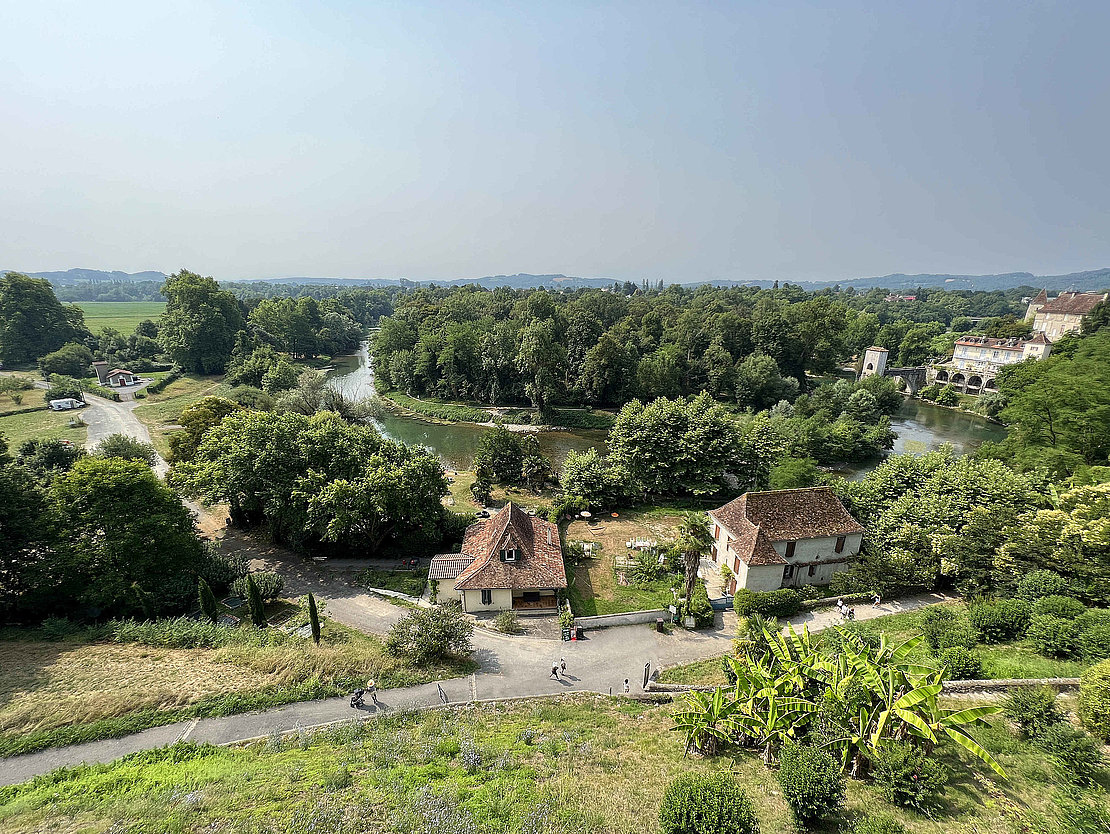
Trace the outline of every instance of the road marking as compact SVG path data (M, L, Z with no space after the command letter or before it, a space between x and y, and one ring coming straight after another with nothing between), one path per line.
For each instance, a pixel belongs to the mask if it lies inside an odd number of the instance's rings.
M199 722L199 718L194 718L189 725L179 736L176 741L181 742L186 741L191 734L195 729Z

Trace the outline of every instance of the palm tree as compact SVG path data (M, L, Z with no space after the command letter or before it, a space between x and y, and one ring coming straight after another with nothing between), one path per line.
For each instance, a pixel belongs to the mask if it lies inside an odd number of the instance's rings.
M687 512L684 517L679 533L678 546L684 557L685 579L685 595L688 612L701 558L710 551L714 541L710 529L707 515L703 512Z

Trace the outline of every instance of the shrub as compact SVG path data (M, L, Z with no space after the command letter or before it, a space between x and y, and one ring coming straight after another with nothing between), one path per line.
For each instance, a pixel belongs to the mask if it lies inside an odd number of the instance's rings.
M514 611L503 611L496 616L493 621L496 629L502 633L515 635L524 632Z
M855 821L848 834L906 834L906 828L899 822L888 815L866 815Z
M984 642L1000 642L1023 637L1030 621L1030 611L1027 603L1020 600L992 600L972 604L968 611L969 622Z
M406 657L418 663L432 663L439 660L468 654L472 649L473 624L467 620L457 602L452 601L430 609L420 608L410 610L396 623L391 627L386 643L387 650L393 655Z
M1078 706L1079 716L1084 725L1096 736L1106 741L1110 741L1110 660L1104 660L1085 671L1082 675Z
M1039 741L1039 746L1052 757L1062 777L1067 781L1082 784L1093 784L1104 763L1100 747L1097 741L1085 732L1066 723L1062 722L1049 727Z
M704 628L713 627L715 614L709 600L705 584L700 581L695 581L692 595L687 606L687 611L695 620L695 628Z
M930 758L921 748L906 744L896 743L887 748L880 750L875 760L874 778L883 797L890 803L907 807L925 813L937 805L944 792L949 776L949 771L943 764Z
M789 588L783 588L775 591L765 592L757 592L746 589L738 589L734 598L734 608L738 616L746 617L752 614L759 614L763 616L784 618L792 616L800 610L802 601L801 596L796 590Z
M1021 735L1025 738L1037 738L1043 736L1048 728L1062 721L1063 717L1056 704L1056 693L1051 688L1043 687L1022 687L1011 692L1003 702L1003 713L1020 728Z
M1080 617L1086 610L1086 606L1078 600L1067 596L1053 594L1042 597L1033 604L1032 612L1034 616L1041 615L1053 616L1064 619L1074 619Z
M245 585L246 597L252 622L257 627L265 627L266 621L264 603L260 590L252 575L248 573L245 579Z
M232 592L240 598L249 599L248 578L253 581L263 601L271 601L279 597L284 589L284 578L279 574L268 571L263 571L249 574L233 581L231 587Z
M845 791L839 765L829 753L816 747L788 743L782 748L778 778L784 796L798 822L808 824L823 817L835 815L844 802Z
M241 577L245 576L248 570L248 560L240 553L222 551L218 542L207 542L202 552L202 557L198 568L198 572L214 590L221 593L229 589L233 582Z
M1046 615L1034 616L1028 630L1028 639L1040 653L1050 657L1065 658L1077 655L1079 651L1080 626L1075 620Z
M660 827L662 834L758 834L759 826L751 802L742 788L730 774L708 774L684 773L675 778L665 790L660 809Z
M200 609L203 615L210 621L214 623L218 620L219 612L215 597L209 585L205 582L203 578L198 578L198 600Z
M1017 593L1018 597L1031 601L1035 601L1051 595L1065 595L1068 591L1068 581L1059 574L1049 570L1036 570L1025 576L1019 584Z
M962 646L952 646L941 651L938 656L940 663L947 671L947 677L952 680L974 680L980 677L982 670L981 660L977 654Z
M1078 640L1078 649L1081 656L1088 660L1097 661L1110 657L1110 624L1098 624L1086 626L1080 621L1080 632Z
M930 649L935 655L948 648L959 647L967 649L973 648L977 641L977 635L966 620L959 617L949 608L933 606L925 609L921 617L921 631Z
M663 578L666 572L665 566L660 563L658 557L652 553L643 552L637 555L633 564L629 569L630 578L635 582L643 584L653 582Z

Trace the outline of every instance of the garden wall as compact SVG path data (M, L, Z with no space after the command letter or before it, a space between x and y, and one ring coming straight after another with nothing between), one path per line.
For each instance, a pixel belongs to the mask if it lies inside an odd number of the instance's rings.
M582 628L600 628L647 623L653 623L659 618L670 619L669 611L659 609L594 616L575 617L575 625Z

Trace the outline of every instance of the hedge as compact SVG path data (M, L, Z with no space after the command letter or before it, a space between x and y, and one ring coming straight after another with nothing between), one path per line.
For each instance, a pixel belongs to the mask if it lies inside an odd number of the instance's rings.
M413 398L399 392L389 392L381 395L404 409L437 419L453 422L467 422L484 423L492 420L492 414L484 410L468 406L421 400Z
M760 829L750 799L732 775L723 773L710 775L683 772L666 787L660 808L660 829L663 834L757 834Z
M39 406L33 406L7 411L0 413L0 417L10 416L47 410L48 406L44 405Z
M738 616L745 617L753 614L781 618L790 617L797 613L802 607L801 595L795 590L791 588L783 588L773 591L759 592L746 589L737 589L734 599L734 608Z
M179 367L175 367L164 377L147 386L145 390L149 393L157 394L161 392L172 383L183 376L183 370Z
M1088 669L1082 676L1079 695L1078 710L1081 721L1092 733L1105 741L1110 741L1110 660L1105 660Z
M581 410L552 408L546 416L548 422L554 425L569 428L607 430L613 426L616 418L610 414L602 412L593 412Z

